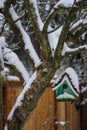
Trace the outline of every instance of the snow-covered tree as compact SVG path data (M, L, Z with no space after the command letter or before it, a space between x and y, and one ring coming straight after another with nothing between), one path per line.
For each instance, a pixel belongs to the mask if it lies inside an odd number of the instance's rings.
M87 45L86 44L87 40L86 35L87 37L87 1L85 0L49 0L0 0L0 35L1 33L0 42L0 46L2 53L4 61L4 66L7 65L12 67L14 73L17 74L24 84L24 88L18 98L7 119L7 123L4 130L20 130L24 124L27 118L31 112L36 106L39 99L44 91L49 85L50 81L53 77L58 69L60 68L63 63L62 61L65 56L68 58L75 55L83 50L87 49ZM31 67L33 68L32 73L31 72Z

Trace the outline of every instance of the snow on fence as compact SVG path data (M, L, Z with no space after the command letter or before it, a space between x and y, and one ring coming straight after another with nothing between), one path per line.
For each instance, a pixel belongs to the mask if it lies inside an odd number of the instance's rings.
M80 111L77 111L73 102L71 105L71 102L58 102L56 101L54 92L50 89L52 88L47 88L43 95L42 96L37 104L37 106L33 111L29 117L28 117L24 126L22 129L23 130L63 130L64 127L64 130L81 130L80 121ZM4 89L3 96L4 94L3 99L4 103L3 110L3 129L6 122L7 115L8 115L11 109L15 102L17 97L20 93L22 91L23 87L20 81L6 81L6 82L3 86L3 91Z

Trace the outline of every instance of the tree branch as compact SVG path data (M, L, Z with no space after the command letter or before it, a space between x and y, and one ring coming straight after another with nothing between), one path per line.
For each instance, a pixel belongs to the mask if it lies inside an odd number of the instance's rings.
M11 28L14 32L20 42L21 44L22 42L21 46L23 49L25 44L25 49L28 50L29 54L28 53L29 58L33 61L34 64L35 62L35 67L39 66L40 64L41 63L39 58L36 52L36 51L33 46L31 42L31 40L29 36L25 31L22 26L20 21L16 22L16 24L14 24L14 20L17 20L14 18L19 18L18 17L12 6L10 8L10 2L8 1L6 1L5 5L5 9L4 14L8 22L11 27ZM14 16L13 18L12 12L14 15ZM17 35L20 34L22 35ZM25 52L27 53L26 50Z
M82 5L77 7L72 7L68 15L65 20L61 33L57 46L55 53L55 58L56 62L55 60L56 64L57 64L58 59L60 62L61 56L61 52L63 48L63 45L66 40L68 34L69 28L70 30L70 25L72 22L73 15L78 11L80 11L82 9L87 7L87 5L86 3L83 7ZM85 7L84 8L84 6L85 6Z
M87 45L83 45L76 48L69 48L65 42L64 45L62 52L62 56L64 56L68 54L73 54L74 52L74 54L78 52L81 52L81 50L87 50Z
M40 43L41 49L42 59L46 59L44 60L48 59L51 52L48 41L45 36L40 30L38 26L38 24L36 18L37 20L37 16L36 16L34 7L31 3L31 2L28 1L30 0L24 0L25 7L28 11L29 16L32 23L33 27L35 31L35 34L37 38L39 43Z
M68 11L68 9L64 7L60 7L58 8L54 8L54 12L53 10L52 13L51 12L47 19L44 25L43 29L43 33L46 34L47 32L48 27L53 18L59 13L63 12Z
M57 27L52 30L46 33L48 34L52 33L58 29L63 25L61 24L57 26Z

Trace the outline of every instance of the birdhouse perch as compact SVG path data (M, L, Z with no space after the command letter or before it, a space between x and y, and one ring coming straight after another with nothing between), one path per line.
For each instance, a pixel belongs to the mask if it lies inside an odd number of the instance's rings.
M74 69L70 67L66 69L62 75L61 73L61 76L57 78L53 86L53 90L55 91L56 95L57 102L58 101L73 101L77 98L75 97L79 97L79 82L78 77Z

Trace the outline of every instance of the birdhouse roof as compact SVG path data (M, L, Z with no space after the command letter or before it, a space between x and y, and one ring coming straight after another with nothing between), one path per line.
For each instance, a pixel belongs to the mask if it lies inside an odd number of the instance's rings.
M79 93L79 82L77 74L73 68L69 67L66 69L65 70L55 81L53 85L53 90L55 90L59 87L58 83L59 84L65 80L69 83L70 81L71 86L72 84L73 90L77 93ZM55 86L56 86L56 87L55 88Z

